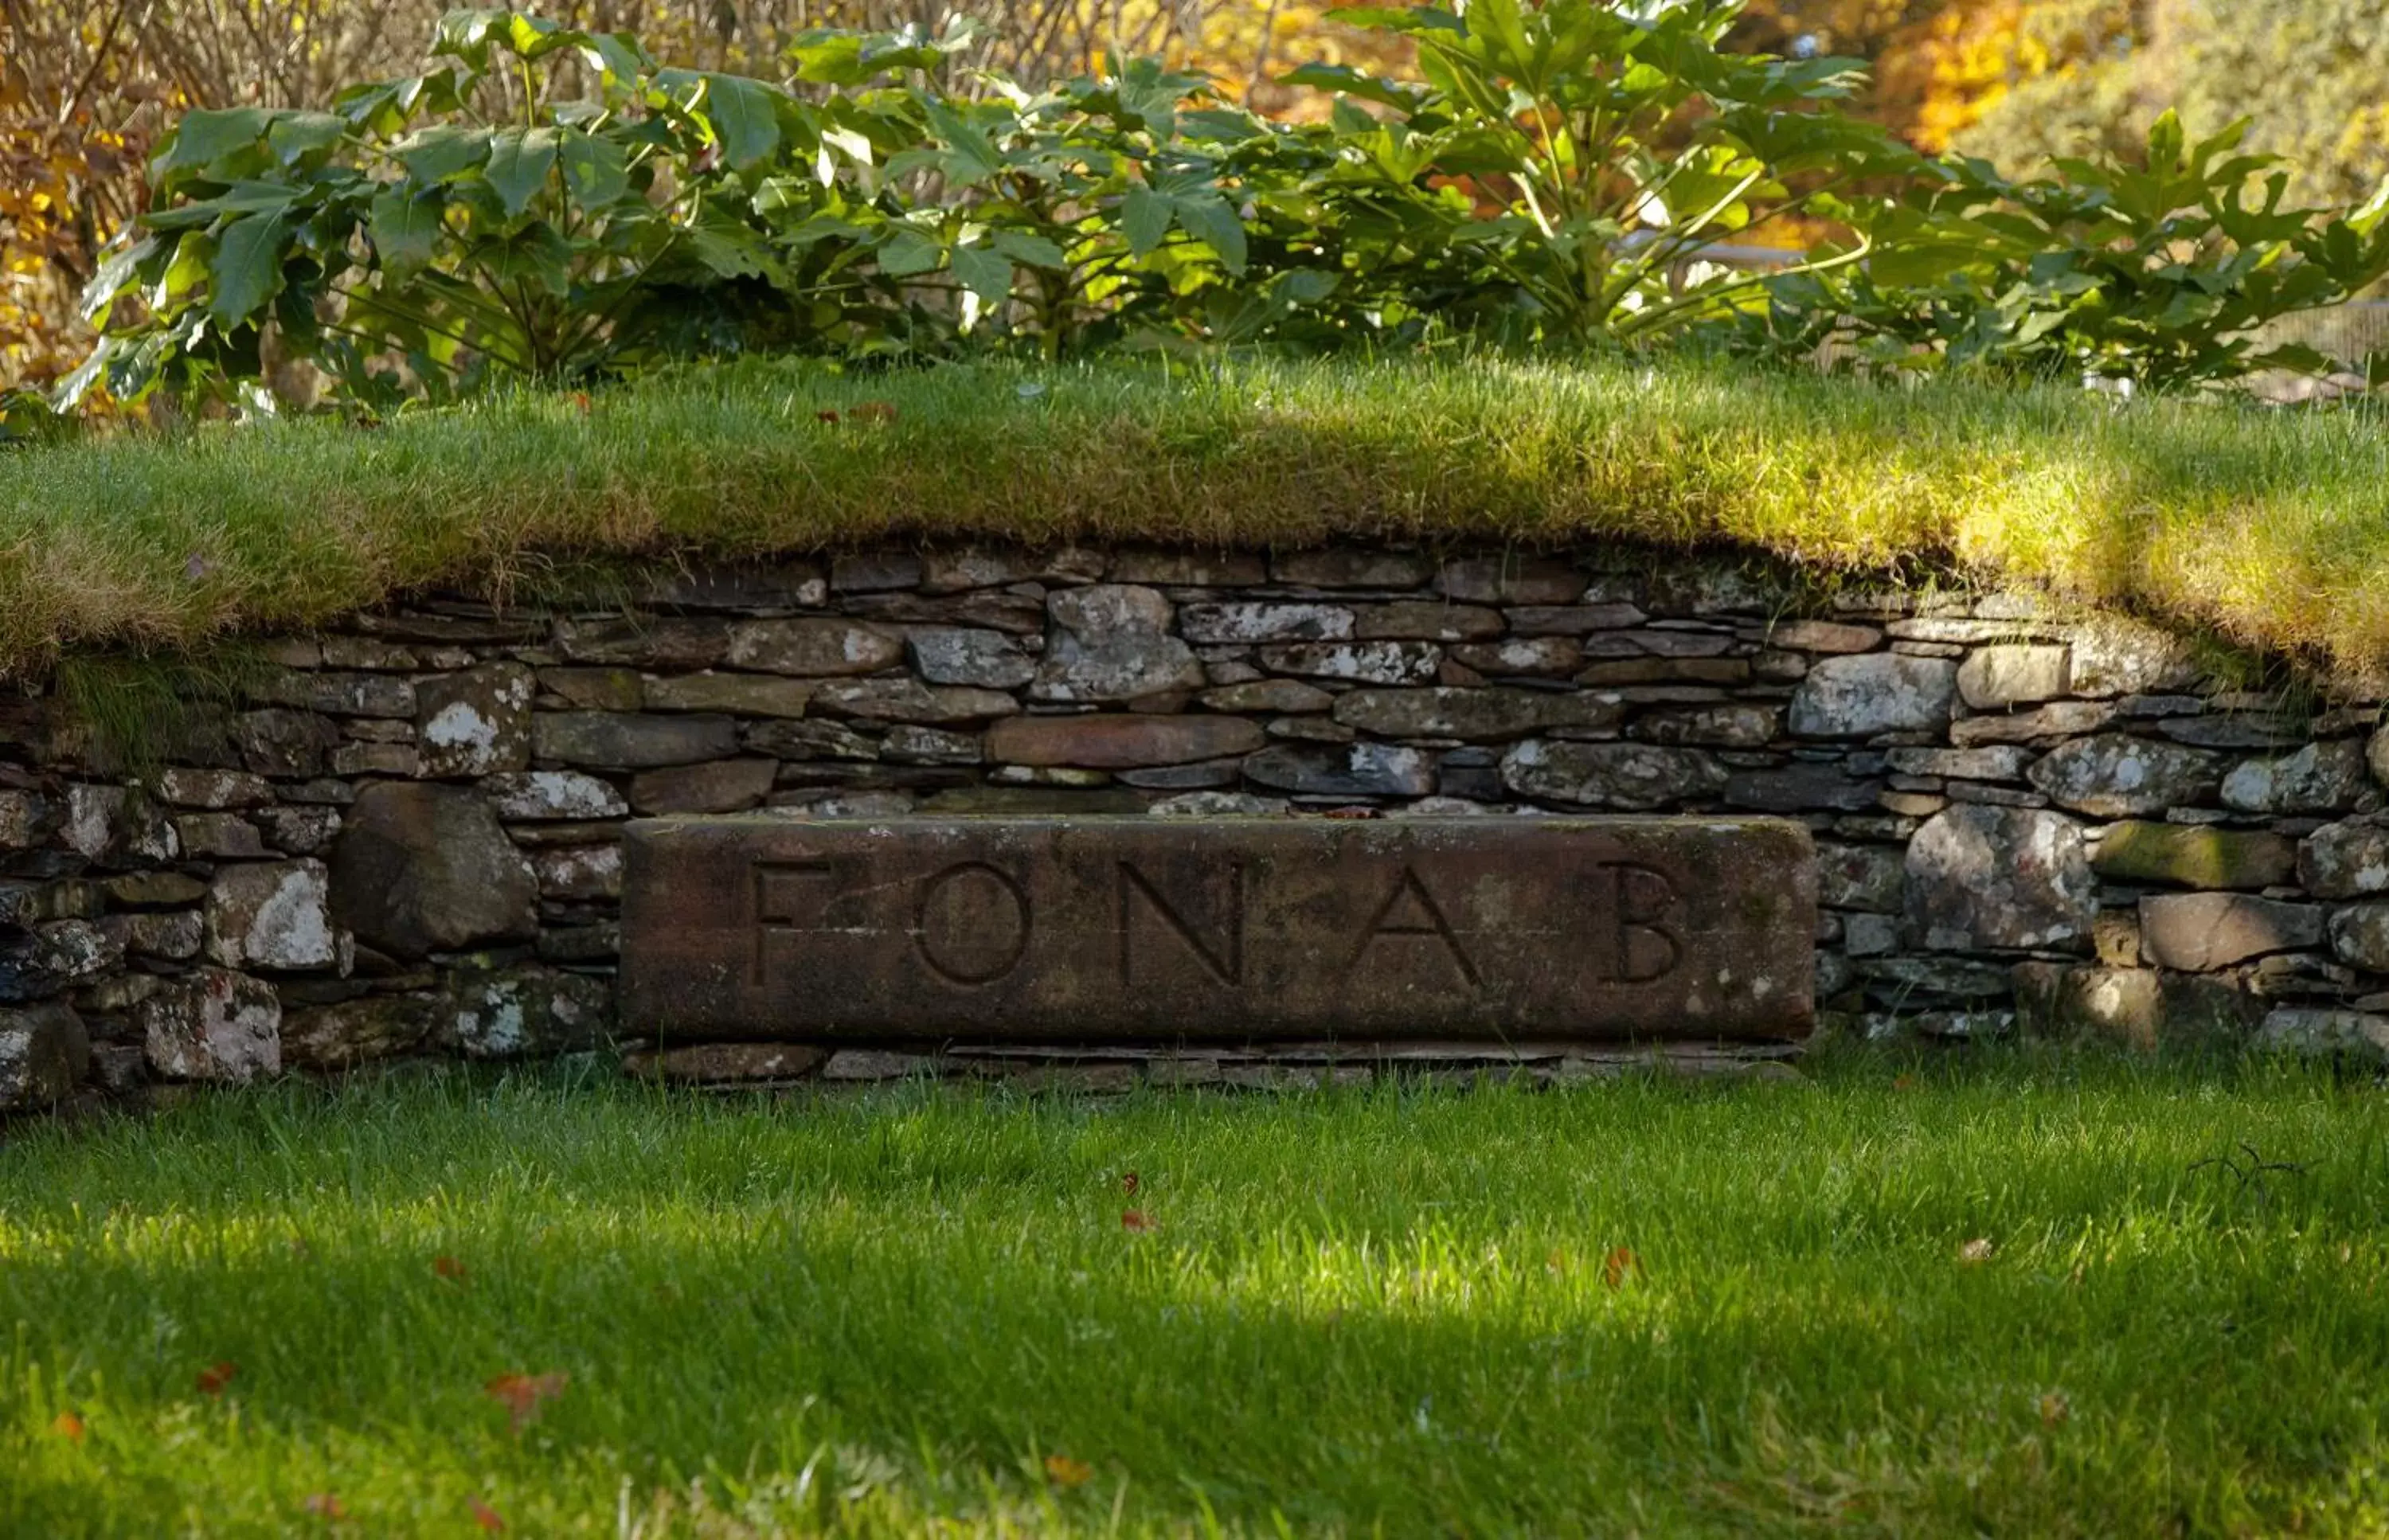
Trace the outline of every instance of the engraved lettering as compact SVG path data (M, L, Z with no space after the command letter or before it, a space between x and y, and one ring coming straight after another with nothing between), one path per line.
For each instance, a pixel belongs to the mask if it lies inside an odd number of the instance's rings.
M750 865L751 908L753 918L752 983L760 986L767 981L774 940L785 945L806 931L817 928L818 918L830 897L824 885L832 874L827 862L756 860Z
M1413 869L1406 864L1391 891L1379 906L1343 971L1349 981L1378 941L1387 938L1436 938L1442 943L1462 980L1472 989L1482 987L1481 976L1452 927Z
M1684 947L1680 933L1662 922L1681 897L1667 874L1650 866L1633 862L1613 862L1601 868L1609 880L1612 926L1610 965L1603 976L1610 981L1636 985L1654 982L1671 973L1683 958Z
M920 956L930 970L950 984L967 987L989 984L1014 971L1025 955L1031 934L1032 911L1028 894L1015 877L982 862L965 862L946 869L924 880L918 888L913 931Z
M1119 981L1124 987L1132 985L1132 937L1137 897L1176 935L1211 978L1224 986L1238 987L1244 981L1245 867L1242 861L1228 862L1229 889L1224 933L1218 948L1207 944L1150 880L1131 862L1118 861L1118 961Z

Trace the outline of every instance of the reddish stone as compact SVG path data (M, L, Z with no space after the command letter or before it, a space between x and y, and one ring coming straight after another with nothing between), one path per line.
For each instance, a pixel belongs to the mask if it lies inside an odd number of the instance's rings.
M987 755L994 762L1038 767L1067 766L1102 770L1124 770L1180 764L1240 755L1258 750L1267 742L1263 731L1250 720L1236 717L1186 717L1124 715L1074 717L1015 717L999 721L988 733Z

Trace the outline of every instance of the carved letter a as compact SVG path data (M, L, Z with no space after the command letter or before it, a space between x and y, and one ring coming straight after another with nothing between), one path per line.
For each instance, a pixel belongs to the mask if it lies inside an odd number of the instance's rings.
M1482 987L1481 976L1452 927L1412 868L1406 865L1389 894L1378 907L1346 966L1345 975L1348 980L1359 969L1376 942L1385 937L1434 937L1442 943L1463 981L1471 988Z

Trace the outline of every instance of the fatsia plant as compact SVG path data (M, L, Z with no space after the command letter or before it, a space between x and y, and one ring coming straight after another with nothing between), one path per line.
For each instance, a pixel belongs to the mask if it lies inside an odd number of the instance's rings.
M791 180L773 174L793 160L821 167L802 186L806 206L837 197L837 155L860 162L913 140L907 117L862 92L810 103L773 84L730 74L657 68L631 38L573 30L532 16L453 12L441 22L426 73L345 90L328 112L234 108L186 114L152 159L153 201L134 241L110 256L86 296L85 313L105 328L98 348L60 390L70 401L103 382L119 400L135 401L164 380L193 388L261 376L265 337L285 355L315 363L367 401L415 392L441 398L496 374L566 379L675 351L786 345L805 335L833 333L872 298L868 282L845 276L853 242L787 246L770 237L786 214ZM941 43L842 37L817 39L799 70L838 80L938 63ZM569 96L552 77L568 70L594 89Z
M2012 181L1981 160L1949 159L1878 226L1885 247L1863 265L1778 281L1771 314L1749 316L1750 336L1800 351L1836 333L1850 341L1859 361L1899 372L1965 366L2031 377L2109 379L2165 391L2223 384L2267 368L2316 373L2332 362L2305 345L2265 341L2262 327L2287 315L2344 302L2389 275L2389 183L2362 208L2336 212L2284 205L2289 177L2274 159L2240 153L2247 123L2193 141L2170 110L2152 126L2142 165L2060 159L2044 176Z
M1307 66L1288 79L1344 94L1336 122L1350 142L1342 192L1362 202L1361 224L1381 226L1387 263L1408 262L1422 308L1500 306L1503 325L1546 339L1631 338L1662 331L1736 303L1759 279L1701 259L1706 248L1821 221L1858 232L1858 240L1795 264L1802 273L1857 263L1868 254L1873 185L1921 170L1923 161L1877 128L1831 109L1863 82L1856 60L1728 54L1719 47L1742 0L1470 0L1461 9L1338 10L1340 20L1406 33L1415 41L1424 86L1367 77L1340 67Z

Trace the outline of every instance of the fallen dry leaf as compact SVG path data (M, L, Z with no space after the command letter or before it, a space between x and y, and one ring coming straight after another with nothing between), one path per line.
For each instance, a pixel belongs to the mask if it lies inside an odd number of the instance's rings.
M1139 1174L1134 1169L1123 1174L1121 1180L1124 1191L1129 1196L1134 1196L1141 1186Z
M847 415L851 421L883 425L896 421L900 413L895 405L883 400L860 403L849 409Z
M201 1370L197 1377L197 1387L199 1392L210 1396L220 1396L237 1373L237 1367L230 1361L219 1361Z
M348 1515L343 1503L335 1494L318 1493L307 1496L303 1501L302 1507L307 1513L335 1521L347 1519Z
M814 414L816 421L824 424L834 426L839 423L840 415L836 410L819 410Z
M1979 1265L1991 1259L1995 1251L1994 1243L1988 1238L1976 1238L1966 1242L1959 1249L1959 1260L1967 1265Z
M592 402L589 394L583 391L575 391L571 398L580 414L583 416L590 415L592 409Z
M85 1424L78 1414L70 1409L61 1411L53 1420L51 1427L53 1432L74 1443L81 1443L85 1435Z
M569 1383L569 1375L562 1370L536 1375L507 1373L494 1377L485 1384L485 1394L507 1406L511 1431L517 1433L537 1418L542 1404L561 1394Z
M2046 1425L2055 1426L2070 1419L2070 1402L2063 1393L2052 1391L2039 1397L2038 1408L2041 1419Z
M479 1498L476 1497L469 1500L471 1514L477 1525L485 1532L494 1534L502 1532L505 1527L505 1522L496 1511Z
M1638 1274L1642 1270L1638 1255L1631 1248L1621 1245L1612 1249L1604 1258L1603 1269L1603 1281L1607 1287L1614 1290L1620 1287L1629 1274Z
M1377 809L1370 807L1340 807L1327 809L1322 816L1333 820L1370 820L1377 817Z
M1057 1454L1045 1457L1043 1466L1049 1480L1059 1485L1073 1487L1084 1484L1093 1474L1092 1467L1088 1463Z
M442 1254L434 1257L432 1265L433 1271L440 1278L461 1282L466 1278L466 1270L464 1265L454 1257Z
M1903 1074L1895 1077L1890 1088L1896 1091L1907 1091L1915 1089L1918 1083L1913 1075Z
M1147 1232L1154 1228L1154 1221L1142 1210L1131 1209L1122 1212L1121 1224L1123 1228L1132 1232Z

